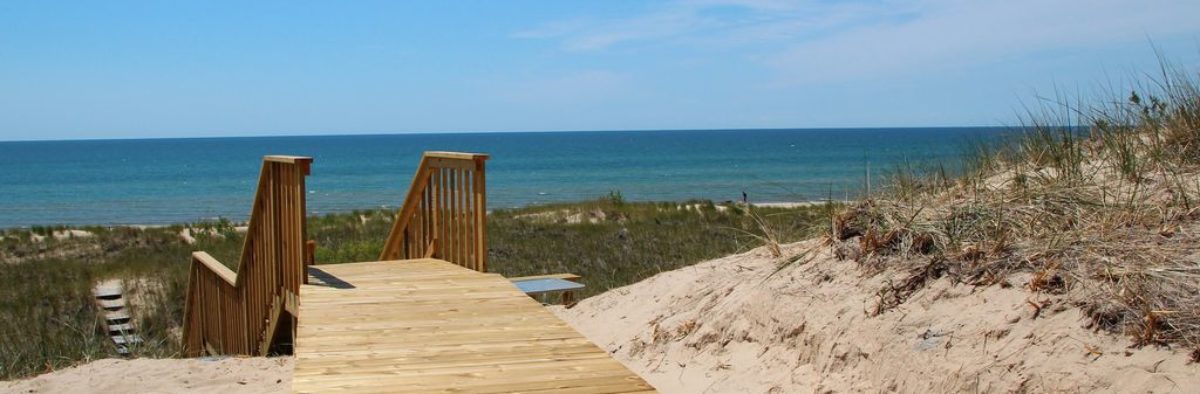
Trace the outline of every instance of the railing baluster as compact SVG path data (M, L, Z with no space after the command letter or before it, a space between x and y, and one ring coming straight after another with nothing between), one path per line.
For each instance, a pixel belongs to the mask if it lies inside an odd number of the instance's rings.
M461 250L460 246L462 239L461 233L460 212L461 212L459 187L461 187L459 170L455 168L448 168L453 184L450 190L451 202L451 208L450 221L452 225L450 229L451 233L448 244L450 251L450 261L462 261Z
M464 221L469 225L466 226L467 234L464 239L473 240L476 235L476 230L473 224L474 207L473 192L473 182L468 181L464 183L464 196L466 200L464 217ZM466 260L472 269L477 269L475 264L476 258L471 241L463 244L466 251ZM473 179L474 174L472 170L467 170L465 173L468 180Z
M435 233L434 248L435 257L440 258L444 258L444 249L446 237L445 226L445 216L446 201L445 203L444 169L438 168L434 171L437 175L435 187L436 201L436 208L434 211L436 227Z
M469 244L466 231L470 223L465 220L465 189L466 177L465 170L461 169L456 169L457 184L456 193L456 209L455 220L457 224L456 241L456 260L462 262L469 262L465 248Z
M459 229L458 216L458 194L457 190L459 186L458 170L451 168L446 170L449 176L450 181L447 193L449 198L447 223L448 221L447 251L447 256L449 261L461 261L461 256L459 256L458 244L460 240L458 233Z

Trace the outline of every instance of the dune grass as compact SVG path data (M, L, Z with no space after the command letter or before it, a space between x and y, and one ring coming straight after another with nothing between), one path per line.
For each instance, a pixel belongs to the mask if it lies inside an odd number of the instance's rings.
M1127 335L1135 346L1153 345L1189 348L1200 361L1200 84L1196 75L1165 65L1159 74L1098 99L1089 101L1052 98L1030 111L1007 143L977 146L965 159L966 169L962 176L950 177L931 171L897 168L886 187L835 216L828 235L840 257L857 261L870 273L901 272L901 277L880 291L873 313L886 313L930 281L942 277L977 285L1019 285L1031 291L1030 309L1034 316L1050 304L1063 303L1084 310L1090 327Z
M706 201L678 203L621 203L606 199L582 204L541 207L537 213L526 210L497 210L489 222L490 252L489 270L508 276L518 276L565 272L581 275L587 288L578 294L584 297L639 281L655 274L760 246L796 241L812 236L826 218L821 207L792 209L774 208L757 208L751 213L738 206L718 206ZM529 216L538 214L552 213L535 220ZM578 218L579 223L572 223L572 216Z
M140 302L134 302L137 331L147 342L132 351L141 357L170 357L179 356L179 336L190 252L203 249L235 270L244 236L230 222L221 221L189 224L197 243L190 245L179 240L183 225L160 228L45 227L0 231L0 309L0 379L13 379L65 367L87 360L116 356L115 349L101 328L100 315L92 299L91 288L98 280L123 278L128 298L134 292ZM587 290L577 295L585 297L611 288L630 284L656 273L762 245L764 240L795 241L815 234L827 216L820 208L760 208L751 213L738 206L721 207L706 201L679 203L630 203L612 196L594 201L499 210L489 215L489 270L508 276L569 272L583 275ZM317 263L326 264L376 260L389 229L392 212L374 210L310 217L309 236L318 242ZM55 231L86 230L93 236L54 238Z
M135 325L146 342L134 349L137 354L150 357L170 356L177 353L178 344L172 340L181 312L188 255L193 247L179 242L171 229L102 228L89 227L92 237L57 239L51 235L53 230L5 231L0 254L0 313L0 378L12 378L55 369L85 360L115 356L114 348L102 329L99 312L90 289L97 281L108 279L126 279L127 297L130 291L137 291L144 303ZM235 240L205 237L197 246L216 251L237 248ZM47 237L36 243L28 238L35 233Z

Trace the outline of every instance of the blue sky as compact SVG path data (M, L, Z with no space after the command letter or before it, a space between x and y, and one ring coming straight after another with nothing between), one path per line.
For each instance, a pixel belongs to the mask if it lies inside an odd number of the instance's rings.
M936 126L1011 124L1021 106L1055 91L1086 95L1157 67L1151 41L1173 61L1194 71L1200 64L1200 1L1026 0L991 1L899 0L846 1L701 0L656 2L472 1L389 2L225 1L86 2L0 1L0 140L422 132Z

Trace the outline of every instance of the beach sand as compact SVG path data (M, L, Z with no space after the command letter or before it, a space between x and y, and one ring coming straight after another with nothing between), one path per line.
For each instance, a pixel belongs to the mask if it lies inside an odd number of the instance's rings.
M105 359L23 380L0 382L0 393L55 393L78 392L113 393L211 393L231 394L282 393L291 392L292 357L264 358L227 358L166 359Z
M754 206L757 207L788 208L798 208L824 205L828 201L802 201L800 202L766 202L750 203ZM836 203L845 203L840 201L833 201Z

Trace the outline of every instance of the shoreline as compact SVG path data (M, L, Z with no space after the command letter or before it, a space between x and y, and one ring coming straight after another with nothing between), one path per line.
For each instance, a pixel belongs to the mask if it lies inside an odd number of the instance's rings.
M10 227L0 227L0 233L15 231L31 231L39 229L51 232L56 232L92 228L114 229L125 228L133 228L141 230L154 229L160 229L178 226L185 228L194 228L198 225L219 223L224 220L231 226L236 228L248 226L248 220L232 220L225 218L214 218L185 222L162 223L100 224L40 224ZM805 208L824 205L831 201L825 200L806 200L804 201L786 201L752 202L748 205L759 208L769 208L790 209ZM308 217L325 217L333 215L345 215L363 211L371 212L375 211L396 210L400 207L362 208L331 212L314 212ZM596 199L544 204L530 204L518 207L500 208L494 208L487 211L489 215L497 209L509 210L514 209L534 209L547 205L561 206L580 205L596 201ZM710 201L716 206L729 205L744 206L744 203L737 201L686 200L676 201L632 201L628 203L646 203L650 204L661 203L682 203L701 201ZM834 204L844 204L849 202L835 199Z

